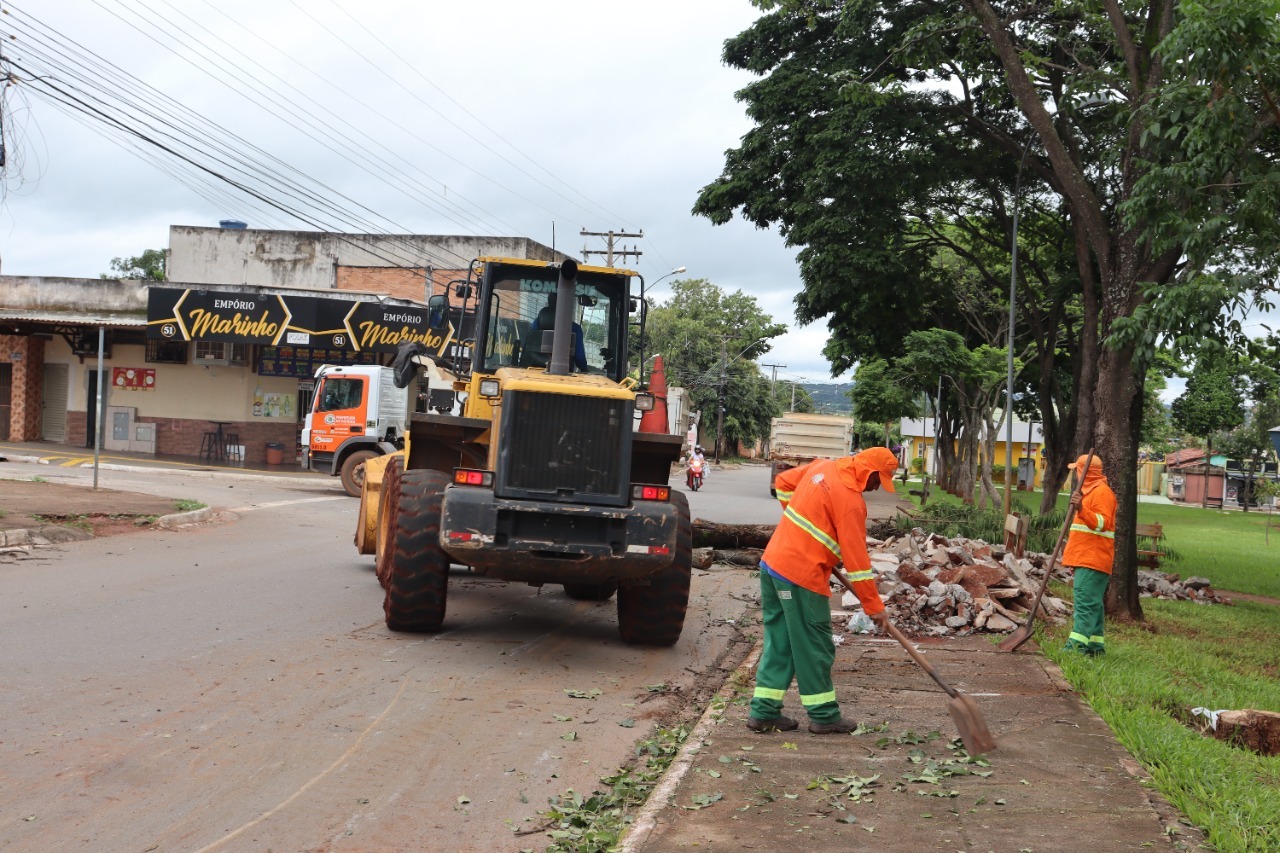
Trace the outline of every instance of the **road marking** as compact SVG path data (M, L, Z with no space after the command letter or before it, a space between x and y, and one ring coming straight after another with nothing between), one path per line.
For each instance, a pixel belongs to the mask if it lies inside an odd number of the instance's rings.
M60 467L75 467L87 464L93 462L93 457L75 457L67 460L67 461L60 463Z
M347 500L351 500L347 495L315 498L298 499L248 505L229 509L229 512L243 513L256 510L311 503Z

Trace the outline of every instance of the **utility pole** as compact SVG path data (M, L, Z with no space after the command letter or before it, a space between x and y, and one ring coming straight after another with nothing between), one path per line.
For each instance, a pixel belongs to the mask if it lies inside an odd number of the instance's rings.
M725 397L727 378L727 338L721 337L722 358L719 384L717 436L715 460L716 464L720 463L721 446L723 439L723 427L725 408Z
M773 393L776 386L777 374L778 369L786 369L788 365L768 364L763 364L760 366L767 368L772 368L771 389L771 394Z
M623 231L592 232L585 229L580 230L580 236L593 236L606 238L606 250L589 250L584 246L582 252L584 262L588 261L590 255L600 255L606 257L606 266L615 267L615 258L625 259L632 256L638 260L643 252L635 248L634 244L630 249L622 248L615 248L616 241L622 238L644 238L643 229L637 233L631 233Z

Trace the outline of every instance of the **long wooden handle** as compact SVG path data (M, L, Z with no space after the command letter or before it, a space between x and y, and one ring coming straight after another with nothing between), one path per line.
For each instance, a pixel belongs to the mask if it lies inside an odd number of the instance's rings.
M953 697L957 696L957 691L945 682L899 630L890 622L886 620L886 626L888 633L902 645L910 655L933 679L949 696ZM839 566L833 568L832 572L848 590L856 596L857 594L852 584Z
M1032 624L1039 610L1041 601L1047 588L1064 541L1074 520L1074 513L1069 505L1063 525L1053 551L1047 564L1045 576L1036 597L1027 619L1028 627ZM1092 461L1094 448L1091 447L1083 469L1081 471L1078 484L1072 493L1072 497L1082 490L1082 486Z

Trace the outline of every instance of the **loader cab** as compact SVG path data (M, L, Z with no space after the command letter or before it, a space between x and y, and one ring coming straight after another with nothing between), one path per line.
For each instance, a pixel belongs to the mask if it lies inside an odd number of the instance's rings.
M508 260L484 262L477 329L479 333L473 352L473 372L491 375L505 367L545 369L549 361L556 314L556 296L559 267L539 261L517 262ZM626 373L629 296L629 272L583 266L578 269L572 313L573 333L572 372L603 376L620 383Z

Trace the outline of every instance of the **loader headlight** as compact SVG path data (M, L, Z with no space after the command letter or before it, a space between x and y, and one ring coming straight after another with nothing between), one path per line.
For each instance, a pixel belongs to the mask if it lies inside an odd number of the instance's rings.
M635 410L643 412L653 411L655 405L655 399L653 395L648 393L638 393L635 398Z
M500 391L500 382L496 379L485 379L480 382L479 387L479 392L481 396L490 397L495 397L499 395Z

